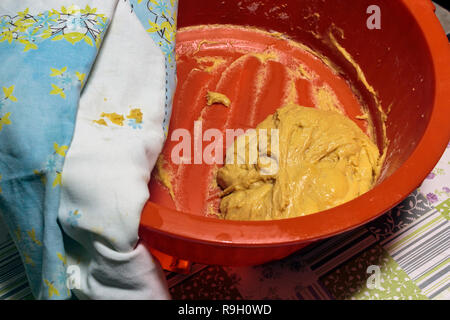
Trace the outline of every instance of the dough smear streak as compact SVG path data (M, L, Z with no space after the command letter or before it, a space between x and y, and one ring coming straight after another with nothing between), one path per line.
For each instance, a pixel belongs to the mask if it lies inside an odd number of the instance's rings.
M378 177L382 163L378 148L362 130L350 119L334 111L314 109L291 104L278 110L257 126L254 136L260 142L260 135L267 134L267 150L261 150L261 143L257 144L259 154L265 154L277 165L277 169L268 173L259 161L250 161L251 137L240 136L227 151L226 165L217 172L217 182L224 191L219 209L226 219L235 220L267 220L288 218L311 214L331 208L351 200L370 190ZM271 129L278 129L279 148L271 148ZM232 161L240 157L245 160L240 162Z

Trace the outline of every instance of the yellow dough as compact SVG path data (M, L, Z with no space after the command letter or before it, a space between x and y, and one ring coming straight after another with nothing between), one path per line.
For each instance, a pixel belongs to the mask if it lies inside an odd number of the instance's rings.
M215 92L208 91L207 96L207 105L219 104L223 104L224 106L229 107L231 104L231 102L229 98L223 94Z
M296 105L289 105L279 109L256 127L254 134L240 136L227 151L226 164L217 172L217 182L223 190L220 210L226 220L266 220L287 218L311 214L334 207L351 200L368 191L372 188L379 174L382 162L378 148L362 130L348 118L336 112L303 107ZM259 155L267 155L264 164L260 156L257 161L251 162L250 149L252 139L260 140L264 133L267 138L268 144L258 143L256 147ZM278 129L278 148L271 144L271 129ZM271 169L267 171L267 163L272 163ZM262 151L263 145L267 145L266 149ZM236 163L240 156L241 163ZM267 133L260 129L267 129Z
M165 164L166 162L163 155L161 154L160 154L157 160L155 167L156 167L155 176L156 179L161 182L162 185L167 188L172 199L175 199L174 189L172 183L173 178L171 172L166 169L165 168Z

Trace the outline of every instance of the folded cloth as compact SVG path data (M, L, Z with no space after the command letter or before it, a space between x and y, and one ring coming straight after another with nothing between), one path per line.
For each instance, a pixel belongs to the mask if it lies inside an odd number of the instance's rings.
M81 87L95 58L103 36L116 5L116 1L86 0L76 2L64 0L43 1L29 0L2 0L0 4L0 85L2 89L0 99L0 211L21 254L34 296L43 299L64 299L71 296L66 284L65 256L62 233L57 221L60 196L61 175L64 159L72 138Z
M160 268L142 244L138 244L138 229L142 209L149 196L148 187L151 169L155 164L164 142L163 120L165 115L166 93L166 59L170 58L165 56L158 42L152 41L134 11L140 8L138 3L132 11L128 2L120 1L87 84L81 97L73 142L67 154L62 177L62 193L59 220L65 232L72 241L66 245L68 264L78 266L81 278L80 285L72 290L78 298L109 299L165 299L169 297L164 276ZM174 27L175 7L164 11L167 20ZM157 19L156 15L144 21ZM145 5L143 9L151 13ZM169 71L174 74L174 68Z
M176 4L173 0L125 1L109 0L45 0L2 0L0 7L0 85L4 94L0 99L0 211L20 252L34 296L39 299L70 299L72 288L78 298L167 298L168 294L160 268L142 244L138 244L137 228L142 207L148 197L147 182L156 157L162 146L168 122L175 79L174 44ZM92 75L87 79L110 20L117 20L107 37ZM67 269L79 268L79 286L72 286L67 277ZM149 27L147 35L138 20Z

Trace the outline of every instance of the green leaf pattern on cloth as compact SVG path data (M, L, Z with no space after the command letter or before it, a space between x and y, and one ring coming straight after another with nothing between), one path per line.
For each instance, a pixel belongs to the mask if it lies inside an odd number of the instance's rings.
M437 206L436 207L437 210L448 220L450 220L450 198L448 198L448 199Z
M422 294L420 290L409 277L381 246L376 245L360 254L343 265L322 278L324 284L336 299L369 300L424 300L428 298ZM374 273L367 273L368 269L371 265L380 267L380 288L369 289L368 283L373 284L371 277Z

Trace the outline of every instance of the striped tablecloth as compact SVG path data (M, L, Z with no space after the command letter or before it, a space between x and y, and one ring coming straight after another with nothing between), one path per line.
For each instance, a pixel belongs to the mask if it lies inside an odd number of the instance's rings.
M6 229L3 224L0 223L0 299L33 299L28 283L23 265L18 252L14 244L10 238Z

